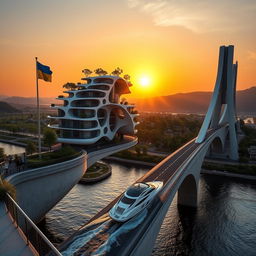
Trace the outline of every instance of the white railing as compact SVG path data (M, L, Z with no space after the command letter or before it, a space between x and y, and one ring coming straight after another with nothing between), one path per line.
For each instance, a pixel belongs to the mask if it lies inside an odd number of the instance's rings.
M40 230L26 214L13 199L8 193L6 195L5 202L7 209L11 216L13 220L14 225L15 225L21 230L25 237L27 245L31 246L35 249L39 256L51 255L56 256L62 256L62 255L55 247Z

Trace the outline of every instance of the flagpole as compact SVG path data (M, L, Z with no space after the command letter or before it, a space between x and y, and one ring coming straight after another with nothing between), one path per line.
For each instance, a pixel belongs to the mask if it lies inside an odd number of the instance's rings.
M37 63L37 57L35 57L36 65L36 81L37 97L37 111L38 127L38 147L39 159L41 159L41 133L40 116L40 112L39 95L39 91L38 80Z

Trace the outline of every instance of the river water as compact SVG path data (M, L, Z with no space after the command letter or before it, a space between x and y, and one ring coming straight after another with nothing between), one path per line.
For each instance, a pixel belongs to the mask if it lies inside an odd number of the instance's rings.
M202 175L200 181L199 204L197 210L192 210L189 208L177 208L176 199L175 197L164 221L157 239L152 255L157 256L179 255L214 256L256 256L256 184L252 182L248 182L211 175ZM64 199L57 204L46 216L46 222L42 228L47 235L54 243L58 243L67 238L76 230L94 215L122 192L132 183L148 171L148 168L142 168L115 163L111 163L112 169L112 176L105 180L96 184L86 185L79 184L74 187Z
M152 254L154 256L184 255L201 256L256 256L256 182L251 182L211 175L202 175L200 180L199 201L198 208L194 211L188 208L177 208L176 199L175 197L163 223ZM79 184L74 187L65 198L58 203L46 216L46 223L41 227L46 234L54 243L58 243L67 238L83 224L121 193L131 184L147 172L150 169L114 163L111 163L112 169L112 176L101 182L90 185L85 185ZM3 143L0 143L0 147L4 148L6 154L16 154L24 152L24 148Z
M3 148L4 149L4 153L7 155L13 155L23 153L25 152L25 148L23 147L18 146L5 143L0 142L0 148Z

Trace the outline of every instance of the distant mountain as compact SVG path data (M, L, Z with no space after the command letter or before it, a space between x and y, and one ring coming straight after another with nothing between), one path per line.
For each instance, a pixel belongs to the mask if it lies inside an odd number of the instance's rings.
M20 111L9 104L5 102L0 101L0 113L16 113L20 112Z
M208 107L211 99L212 92L192 92L190 93L180 93L172 95L157 97L148 98L142 99L133 99L133 101L136 105L136 107L139 111L160 112L185 113L206 113ZM242 113L256 113L256 87L252 87L245 90L237 91L236 102L237 100L237 112L241 114Z
M1 100L11 104L28 105L36 105L36 98L34 97L23 97L14 96L10 97L6 97L1 99ZM40 98L40 104L50 104L55 102L56 100L53 98Z
M241 113L246 113L251 112L256 113L256 87L251 87L251 88L244 90L238 91L238 94L236 99L237 103L237 111Z
M211 99L212 92L193 92L189 93L180 93L166 96L156 97L141 99L133 99L132 101L136 104L136 108L140 111L159 112L186 113L206 113L208 107ZM251 87L251 88L244 90L237 91L237 97L236 95L237 105L237 112L241 114L252 113L256 113L256 87ZM19 109L23 109L29 107L36 107L36 97L19 97L15 96L11 97L6 97L4 98L0 98L0 100L8 103ZM40 98L40 105L49 105L58 101L53 98Z

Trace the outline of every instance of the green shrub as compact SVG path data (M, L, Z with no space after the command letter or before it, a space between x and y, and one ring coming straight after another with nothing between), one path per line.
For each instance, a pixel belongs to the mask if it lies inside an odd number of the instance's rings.
M33 155L28 157L28 168L37 168L41 167L58 163L72 159L79 156L81 153L82 152L77 152L76 150L69 146L65 146L60 149L60 150L52 152L48 152L41 155L41 159L39 159L38 155Z
M204 163L203 162L202 168L209 170L227 171L228 172L240 174L256 175L256 166L250 165L241 165L243 164L237 165L231 165L223 164L225 165L220 164Z
M154 163L158 163L164 159L164 157L153 155L145 155L141 154L139 155L136 153L132 153L132 152L128 150L124 150L124 151L119 152L113 155L114 156L126 159L138 161L149 162Z
M28 141L26 148L26 152L28 155L33 154L36 150L36 146L32 141Z
M248 163L249 162L249 158L244 156L240 156L239 158L239 162L244 163Z
M2 148L0 148L0 158L1 160L4 156L4 149Z
M7 192L8 193L13 197L11 198L14 198L15 200L16 196L16 190L14 186L5 180L2 180L1 176L0 178L0 200L4 200L5 197Z

